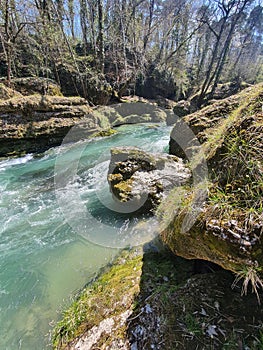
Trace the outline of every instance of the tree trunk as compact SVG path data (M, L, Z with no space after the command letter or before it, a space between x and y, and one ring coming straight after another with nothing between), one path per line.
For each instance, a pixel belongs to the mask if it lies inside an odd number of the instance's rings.
M105 59L104 44L104 24L103 7L102 0L98 0L98 31L99 29L98 38L98 50L99 68L100 72L104 73L104 63Z

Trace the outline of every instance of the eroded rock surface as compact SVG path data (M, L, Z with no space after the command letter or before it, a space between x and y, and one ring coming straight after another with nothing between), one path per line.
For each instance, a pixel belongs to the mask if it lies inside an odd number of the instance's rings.
M196 188L188 188L182 199L182 208L174 215L172 209L169 215L169 203L173 203L177 192L171 193L167 203L163 202L163 212L162 217L166 218L165 227L162 232L162 237L175 254L182 256L188 259L204 259L218 264L224 268L230 270L251 281L258 279L254 289L263 287L262 278L263 257L262 250L263 219L262 215L263 175L263 148L262 144L263 130L263 115L262 111L263 91L263 85L261 84L245 90L239 94L218 102L196 113L184 117L184 124L175 125L171 135L170 148L171 153L185 158L186 150L192 157L187 157L191 164L196 167L202 154L206 161L209 175L209 181L206 186L207 198L199 205L199 214L185 233L181 229L186 217L192 214ZM188 139L183 150L180 145L188 130L191 129L196 138Z
M174 156L163 154L152 154L135 147L119 147L111 150L111 160L109 168L108 179L110 187L115 199L134 207L134 211L146 211L155 209L160 203L162 198L167 194L169 190L176 186L184 184L188 181L191 175L187 167L183 164L182 160Z
M69 98L60 96L49 96L33 95L13 98L6 100L0 100L0 156L14 155L18 155L29 152L37 152L45 150L50 147L60 144L65 136L72 127L81 124L83 137L86 137L91 134L102 129L102 117L94 114L84 98L74 97ZM104 123L103 127L110 127L110 123L106 119L106 124Z
M103 106L92 108L88 104L86 99L79 97L66 97L59 95L48 95L44 94L24 95L1 84L0 89L0 156L14 156L23 154L29 152L41 152L51 147L59 145L73 126L80 126L79 133L82 139L94 134L99 135L109 135L103 133L112 127L125 124L144 123L152 122L150 123L165 122L167 115L167 111L171 113L173 112L159 108L156 103L147 101L141 102L128 102L110 106ZM57 86L44 79L23 79L16 80L21 92L41 92L47 85L48 89L45 93L55 94L57 88ZM70 141L77 141L77 138Z

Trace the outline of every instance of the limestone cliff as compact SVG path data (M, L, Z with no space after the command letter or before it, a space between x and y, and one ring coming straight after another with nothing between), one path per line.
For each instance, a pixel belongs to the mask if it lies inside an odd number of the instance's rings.
M214 262L244 278L246 283L251 282L255 292L258 287L263 287L261 279L263 265L262 240L263 226L262 205L263 183L263 149L262 145L263 129L263 115L262 111L263 93L263 84L246 89L239 94L218 102L200 111L185 117L175 125L171 134L170 153L184 157L192 170L197 168L199 160L203 155L207 163L209 177L202 182L208 181L206 187L207 199L199 204L199 212L196 219L186 232L182 232L182 224L186 216L192 214L197 209L193 207L196 190L195 186L184 188L182 203L175 216L171 208L177 192L173 191L160 209L163 225L162 238L175 253L188 259L200 258ZM201 144L198 148L191 139L186 144L185 149L181 148L177 138L178 130L183 125L188 126L194 133ZM190 155L187 160L186 154Z
M32 95L28 96L22 96L0 100L0 156L15 155L31 152L39 152L60 144L64 137L73 126L81 124L85 127L85 137L95 132L110 127L110 124L107 119L100 115L92 113L92 110L87 103L85 99L78 97L48 96L37 95Z

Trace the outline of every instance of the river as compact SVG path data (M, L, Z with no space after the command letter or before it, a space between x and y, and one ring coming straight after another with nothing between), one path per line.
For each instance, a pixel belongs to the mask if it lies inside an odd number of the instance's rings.
M60 316L62 309L66 307L75 293L94 277L100 268L112 260L122 246L145 243L153 237L151 218L135 218L131 215L113 212L110 208L111 197L106 179L111 147L133 145L149 151L158 152L167 152L170 128L164 125L142 125L124 125L118 128L118 133L110 137L84 141L55 147L40 155L29 155L19 158L0 160L0 251L0 349L13 350L20 349L33 350L50 349L50 333L53 325ZM77 168L67 184L61 183L61 169L68 168L73 164ZM143 222L143 230L137 230ZM63 185L68 189L63 191ZM84 222L81 216L85 216Z

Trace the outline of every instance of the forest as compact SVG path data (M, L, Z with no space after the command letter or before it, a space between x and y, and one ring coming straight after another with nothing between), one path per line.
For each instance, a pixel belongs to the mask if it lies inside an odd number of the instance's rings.
M193 350L263 350L263 175L263 0L0 0L0 325L0 348L25 350L48 349Z
M263 10L261 1L254 0L96 0L0 0L0 74L3 81L10 86L14 79L24 77L42 77L54 80L60 85L64 96L80 95L94 104L107 104L113 96L120 97L124 95L134 94L148 98L155 98L161 96L178 101L198 92L200 106L207 93L213 93L219 83L244 81L253 84L262 81L263 77L262 37L263 33Z

